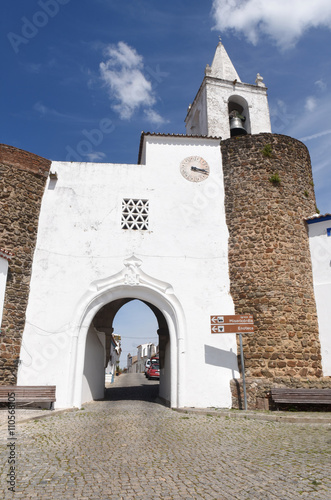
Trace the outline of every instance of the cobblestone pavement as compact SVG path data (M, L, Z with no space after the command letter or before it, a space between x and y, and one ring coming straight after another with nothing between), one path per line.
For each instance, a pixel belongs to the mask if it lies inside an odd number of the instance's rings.
M17 422L15 446L9 446L8 431L4 425L0 430L0 471L2 498L103 500L177 499L258 500L281 499L285 500L312 499L331 500L331 424L270 422L205 414L178 413L155 402L158 387L156 382L147 381L143 375L121 375L107 392L107 400L89 403L81 410L54 414L45 419ZM8 490L9 457L12 450L15 454L16 466L16 493Z

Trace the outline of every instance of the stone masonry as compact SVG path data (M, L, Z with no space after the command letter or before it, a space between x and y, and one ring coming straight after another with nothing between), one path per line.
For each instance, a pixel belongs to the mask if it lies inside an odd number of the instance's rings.
M0 384L15 384L22 336L25 322L25 314L28 301L32 262L36 241L40 208L42 198L51 162L34 154L6 145L0 145L0 247L14 254L9 264L0 340Z
M307 148L300 142L285 135L263 134L241 136L222 141L223 166L224 172L226 216L229 232L229 270L231 282L231 293L234 301L236 314L253 313L256 332L252 335L243 335L246 376L256 379L282 378L284 386L287 378L322 378L321 358L317 317L314 295L311 260L305 219L316 213L316 206L309 153Z

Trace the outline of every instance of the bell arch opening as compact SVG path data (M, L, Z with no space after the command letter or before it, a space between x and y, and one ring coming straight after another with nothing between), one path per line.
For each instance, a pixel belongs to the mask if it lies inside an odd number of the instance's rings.
M229 116L230 136L232 137L236 136L241 135L251 134L251 125L250 120L249 107L247 101L242 97L238 95L232 95L228 100L228 112Z
M82 390L82 403L89 401L103 398L105 389L105 371L110 359L110 350L112 338L112 334L119 335L124 339L120 331L116 331L116 317L118 313L125 305L137 300L146 305L154 315L156 320L156 336L158 336L158 341L160 368L159 398L165 402L170 403L171 394L170 385L171 387L170 338L168 324L163 314L158 308L148 301L139 299L133 296L118 299L108 303L101 307L92 320L87 332L85 350L83 371ZM142 365L138 368L138 373L143 373ZM126 360L121 359L121 365L126 364ZM134 326L131 331L134 332Z

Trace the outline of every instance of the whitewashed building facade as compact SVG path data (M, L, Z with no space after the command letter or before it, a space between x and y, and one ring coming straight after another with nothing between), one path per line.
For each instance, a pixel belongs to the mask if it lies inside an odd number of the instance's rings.
M121 306L136 298L149 306L157 317L160 351L160 396L173 407L232 407L230 380L239 378L236 335L211 335L210 315L231 315L236 312L230 289L228 243L229 233L225 214L224 187L221 140L231 136L230 112L239 117L238 128L249 134L271 133L266 89L259 74L254 85L242 83L223 46L220 42L211 67L207 66L203 82L186 116L187 135L142 133L138 164L114 164L53 161L51 167L53 174L48 180L41 207L37 240L33 263L29 300L21 350L17 383L23 385L56 385L57 393L56 407L80 407L84 402L102 397L113 318Z

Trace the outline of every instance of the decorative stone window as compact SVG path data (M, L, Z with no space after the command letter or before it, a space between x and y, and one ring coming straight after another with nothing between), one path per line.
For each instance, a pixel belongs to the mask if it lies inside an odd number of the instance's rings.
M122 204L122 208L121 229L148 230L149 220L148 221L149 213L149 200L143 199L123 199Z

